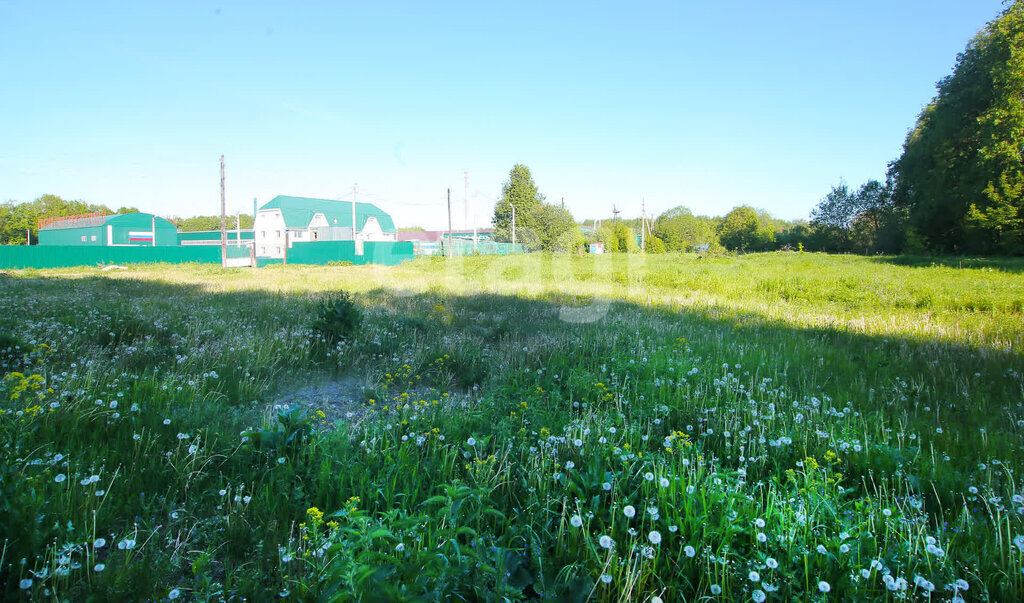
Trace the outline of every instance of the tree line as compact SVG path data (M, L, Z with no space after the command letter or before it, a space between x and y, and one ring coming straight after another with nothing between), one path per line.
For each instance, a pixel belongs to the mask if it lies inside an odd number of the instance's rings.
M119 207L115 210L106 205L89 203L79 200L66 200L56 195L45 194L30 202L20 202L10 201L0 204L0 245L24 245L28 236L32 245L38 243L38 220L42 218L53 218L92 213L103 213L109 215L133 213L140 213L138 208L125 206ZM220 230L220 216L196 216L184 219L175 217L168 218L183 231ZM241 229L251 229L253 225L253 216L241 214ZM235 229L236 216L227 216L228 229Z
M516 242L528 251L539 250L558 252L582 251L588 243L602 243L606 252L638 252L643 240L647 253L656 253L730 249L752 251L807 247L812 249L820 247L819 242L805 221L792 222L776 219L765 211L746 206L736 207L724 217L697 216L683 206L670 209L654 220L628 219L585 220L579 225L568 210L558 205L550 204L539 190L528 167L522 164L516 164L503 184L501 195L495 206L492 222L495 240L501 242Z
M952 73L937 83L937 94L923 110L904 142L901 156L889 164L885 183L872 180L853 190L842 183L834 187L812 213L811 227L827 234L828 250L857 252L962 253L1024 255L1024 50L1024 4L1018 0L1009 5L973 39L957 57Z

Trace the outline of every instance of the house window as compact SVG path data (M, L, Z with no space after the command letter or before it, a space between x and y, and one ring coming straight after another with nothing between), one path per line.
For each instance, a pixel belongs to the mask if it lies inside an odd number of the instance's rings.
M280 230L276 231L275 230L275 234L276 238L281 238L282 235Z
M261 231L261 235L260 233L261 238L266 238L266 231Z
M97 236L95 235L91 235L91 240L92 242L96 242L97 240Z
M82 235L81 237L81 241L84 242L86 242L87 238L86 235Z

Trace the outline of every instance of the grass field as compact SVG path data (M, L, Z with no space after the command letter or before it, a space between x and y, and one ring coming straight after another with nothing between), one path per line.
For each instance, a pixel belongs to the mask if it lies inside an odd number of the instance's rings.
M105 600L549 600L553 601L1024 600L1024 261L862 257L775 253L735 257L657 256L425 258L393 268L280 266L231 270L195 265L19 271L0 276L0 581L6 599ZM354 307L337 301L339 291L351 292Z

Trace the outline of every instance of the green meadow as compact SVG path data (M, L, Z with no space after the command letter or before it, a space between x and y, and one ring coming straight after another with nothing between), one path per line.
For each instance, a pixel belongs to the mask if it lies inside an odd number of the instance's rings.
M15 271L0 275L0 583L7 600L358 601L625 601L1023 600L1024 589L1024 260L836 256L781 252L740 256L644 255L423 258L394 267L293 265L231 270L196 264Z

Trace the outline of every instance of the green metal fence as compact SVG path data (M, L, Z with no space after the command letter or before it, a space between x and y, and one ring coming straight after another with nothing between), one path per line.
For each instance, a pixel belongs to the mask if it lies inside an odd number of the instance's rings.
M228 244L226 248L228 258L247 258L251 257L252 245L240 245ZM220 246L219 245L214 247L219 250Z
M370 263L388 265L394 265L413 257L413 247L411 242L367 242L363 244L363 255L356 255L354 241L322 241L316 242L297 243L287 250L287 264L309 264L324 265L334 262L347 262L358 265Z
M466 256L471 255L504 255L524 253L523 245L519 244L503 243L491 241L481 241L474 243L471 241L459 240L457 239L452 242L452 251L454 255ZM442 241L439 250L434 254L447 255L448 251L448 241Z
M396 265L402 262L413 258L413 246L411 242L367 242L363 244L364 250L364 255L361 263L370 263L388 265Z
M219 264L221 260L220 246L146 247L35 246L0 246L0 269L37 268L52 268L95 265L166 262L171 263L198 262ZM288 252L287 263L323 265L333 262L348 262L359 265L368 263L394 265L413 257L413 245L408 242L364 242L364 255L356 256L353 241L327 241L295 244ZM229 258L249 257L251 247L229 245L227 249ZM280 263L280 259L258 258L258 266Z
M221 255L219 246L203 247L145 247L129 246L123 247L111 246L103 247L81 246L43 246L0 246L0 269L33 268L53 268L95 265L163 262L168 263L200 262L207 263L220 263Z

